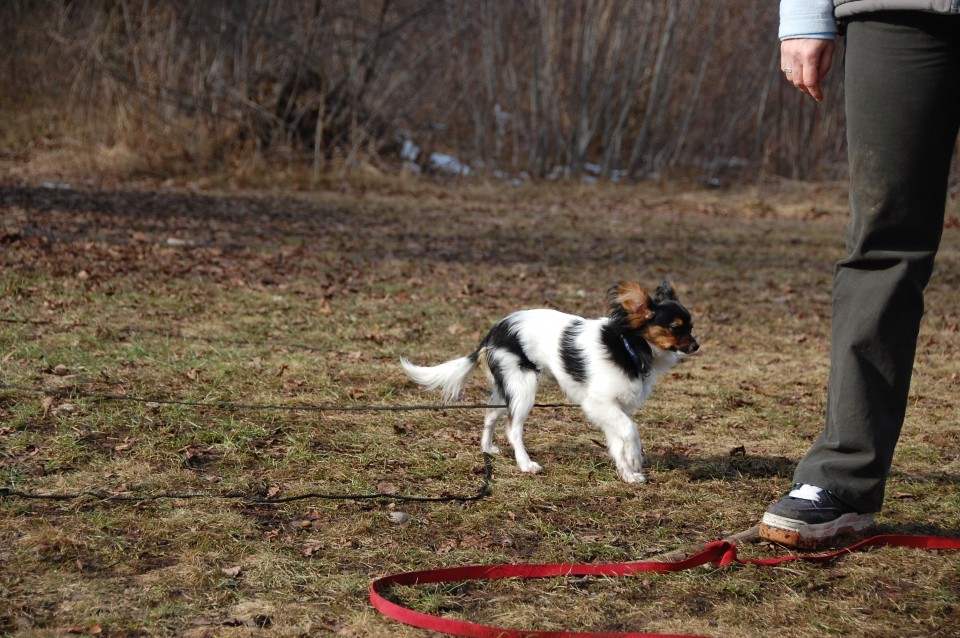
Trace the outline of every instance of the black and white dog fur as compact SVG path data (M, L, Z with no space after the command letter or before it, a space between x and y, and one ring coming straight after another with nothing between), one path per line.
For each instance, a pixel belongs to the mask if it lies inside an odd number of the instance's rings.
M647 400L658 377L672 369L685 355L695 352L700 346L692 334L691 314L679 301L672 285L664 281L651 297L635 282L619 282L608 292L608 316L591 320L549 309L524 310L511 314L495 325L472 354L431 367L417 366L402 358L401 363L411 379L430 389L440 388L447 402L460 398L466 380L476 366L484 368L491 385L490 406L485 415L481 446L485 453L499 453L493 442L494 428L504 414L508 414L507 436L521 472L541 473L543 467L530 459L523 442L524 424L534 404L537 387L544 373L554 378L568 398L580 405L590 421L604 432L609 453L623 482L645 483L641 441L631 414Z

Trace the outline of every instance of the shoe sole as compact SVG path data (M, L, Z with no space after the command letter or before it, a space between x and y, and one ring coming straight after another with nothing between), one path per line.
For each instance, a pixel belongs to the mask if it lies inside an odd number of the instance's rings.
M875 515L871 514L847 513L832 521L820 524L810 524L769 513L765 513L759 528L759 535L762 539L798 549L816 549L830 543L836 538L863 535L876 529Z

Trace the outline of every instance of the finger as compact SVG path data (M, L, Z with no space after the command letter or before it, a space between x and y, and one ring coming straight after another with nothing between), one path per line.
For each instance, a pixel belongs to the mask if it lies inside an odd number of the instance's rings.
M809 90L804 80L804 76L806 72L807 66L796 59L792 68L792 72L789 77L791 83L799 90L803 93L809 95Z
M793 82L793 77L794 67L797 61L794 54L788 50L788 41L784 41L781 45L781 51L780 68L786 80L791 83Z
M811 52L810 58L806 60L805 69L804 83L807 88L808 94L818 102L823 100L823 95L820 86L824 78L831 68L834 54L835 46L833 41L824 41L820 47L815 51ZM809 69L810 73L806 73Z
M793 58L792 54L788 48L788 41L782 41L780 47L780 69L786 80L791 81Z
M814 63L804 65L802 73L798 79L798 81L802 86L801 90L817 101L822 101L823 97L819 84L820 82L820 73L818 65Z
M816 86L811 86L811 80L814 85L818 84L816 71L817 67L804 57L800 56L795 56L792 62L792 73L787 76L792 84L800 91L804 94L815 99L814 91Z
M785 45L781 43L781 51L780 66L781 72L785 74L787 80L789 80L790 72L792 70L793 56L785 50Z
M795 61L791 60L781 61L781 71L784 75L784 79L789 83L794 84L794 79L798 66Z
M821 55L819 62L819 74L821 79L826 76L832 65L835 48L833 42L830 42L829 46L825 47Z

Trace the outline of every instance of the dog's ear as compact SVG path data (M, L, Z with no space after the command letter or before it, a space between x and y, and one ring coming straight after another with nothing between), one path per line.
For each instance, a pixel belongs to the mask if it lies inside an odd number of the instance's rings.
M653 297L654 303L660 303L664 301L677 301L678 298L673 285L670 281L664 280L656 290Z
M639 285L633 282L623 281L612 287L610 291L610 300L611 310L615 310L619 306L626 312L630 319L630 323L635 327L639 327L650 321L653 317L653 313L650 308L651 304L651 299Z

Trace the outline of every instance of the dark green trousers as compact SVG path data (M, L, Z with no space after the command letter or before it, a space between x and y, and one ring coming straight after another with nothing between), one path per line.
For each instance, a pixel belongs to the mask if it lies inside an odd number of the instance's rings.
M831 357L825 427L795 472L795 481L823 487L863 513L881 510L886 481L904 419L920 323L924 308L923 291L931 276L942 233L950 163L960 124L960 17L910 12L868 13L847 25L845 71L848 156L850 175L850 219L847 232L848 256L836 265L834 281Z

